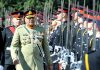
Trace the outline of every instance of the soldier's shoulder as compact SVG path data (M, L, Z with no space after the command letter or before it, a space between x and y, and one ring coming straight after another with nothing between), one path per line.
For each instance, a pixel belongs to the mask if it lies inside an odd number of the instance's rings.
M18 25L17 29L20 29L24 27L26 25L24 24L19 26Z
M8 30L11 28L15 27L13 26L8 26L4 28L3 31Z
M3 29L7 29L11 27L15 27L13 26L8 26Z
M15 26L13 25L11 26L6 27L6 28L13 27Z

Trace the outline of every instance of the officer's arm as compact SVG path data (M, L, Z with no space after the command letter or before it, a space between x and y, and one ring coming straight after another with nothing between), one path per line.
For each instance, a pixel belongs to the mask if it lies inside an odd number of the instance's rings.
M43 52L44 50L45 57L47 61L47 64L50 65L52 64L52 61L50 57L49 44L48 45L47 35L48 34L44 33L43 44L42 42L43 48Z
M5 65L4 64L4 60L5 56L4 51L5 53L5 46L6 34L6 30L5 27L0 36L1 37L0 42L0 52L1 64Z
M16 29L12 40L11 47L11 56L13 60L13 62L16 60L18 60L18 52L17 54L18 50L18 49L20 45L20 41L19 36L18 29Z

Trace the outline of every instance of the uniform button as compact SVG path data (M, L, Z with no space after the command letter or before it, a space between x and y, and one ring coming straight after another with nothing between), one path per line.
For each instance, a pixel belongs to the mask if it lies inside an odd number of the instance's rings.
M77 39L80 40L80 38Z
M72 50L75 51L75 49Z
M42 57L42 53L38 54L41 56L39 57Z
M99 40L97 39L96 39L97 41Z
M8 38L11 38L9 35Z
M84 48L87 49L87 47Z
M76 53L79 54L79 52Z
M87 44L84 44L84 46L87 46Z
M85 51L82 52L85 53Z
M83 42L81 43L86 43L84 42Z
M77 45L80 47L81 47L81 45Z

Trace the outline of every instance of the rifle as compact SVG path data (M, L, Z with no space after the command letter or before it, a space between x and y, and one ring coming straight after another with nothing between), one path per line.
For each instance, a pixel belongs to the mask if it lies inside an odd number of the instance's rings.
M67 30L66 34L67 32L66 37L66 49L70 50L68 52L68 56L72 55L71 54L71 49L69 45L68 46L69 41L68 41L70 37L69 36L70 24L70 10L71 2L72 1L68 0L68 13L67 26ZM67 64L66 70L70 70L71 58L72 57L68 57L68 66Z
M43 14L43 18L44 28L47 35L48 28L47 30L48 17L47 14L48 16L48 1L45 1L44 9ZM48 67L47 62L44 56L44 70L48 70Z
M61 30L60 41L62 47L63 49L63 24L61 19ZM64 0L61 0L61 13L63 13ZM61 14L62 16L63 16L63 14ZM62 18L64 17L62 17L60 17Z
M88 43L88 22L86 25L86 46L87 44L86 49L87 47L86 52L88 52L88 46L89 48ZM88 5L87 7L87 15L88 13ZM89 16L88 17L89 19Z
M82 36L81 40L82 38L81 43L81 55L80 59L82 60L83 56L83 29L81 32L81 38ZM84 1L84 6L83 11L85 8L85 0ZM84 26L84 21L82 24L82 29ZM84 16L84 13L83 14Z
M92 46L93 44L92 50L95 51L96 49L95 50L96 38L96 30L95 23L95 19L93 19L93 41ZM93 0L93 12L94 10L93 15L94 17L95 15L95 0Z
M75 38L77 44L78 33L77 30L78 32L79 27L77 26L79 26L78 21L78 14L77 17L75 24L76 23L77 23L76 30L76 37ZM76 2L75 4L77 8L79 7L79 2ZM75 53L76 57L76 62L77 60L78 56L77 58L78 53L77 52ZM77 15L79 12L77 9ZM76 4L77 4L78 5L76 5ZM76 52L76 49L75 50Z

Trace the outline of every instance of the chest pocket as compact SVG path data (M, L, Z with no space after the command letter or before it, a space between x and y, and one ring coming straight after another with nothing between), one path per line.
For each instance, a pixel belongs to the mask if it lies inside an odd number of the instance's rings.
M31 42L31 40L29 35L27 34L23 34L22 37L21 43L24 45L32 43Z

